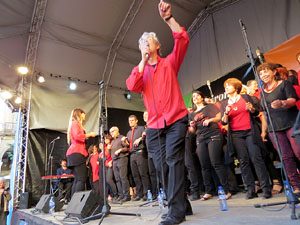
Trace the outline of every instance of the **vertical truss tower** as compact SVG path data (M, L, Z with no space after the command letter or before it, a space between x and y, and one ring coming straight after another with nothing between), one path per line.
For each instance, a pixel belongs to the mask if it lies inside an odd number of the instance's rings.
M34 72L37 53L40 36L40 32L44 17L47 4L47 0L36 0L33 12L29 34L26 52L25 61L25 66L29 69L28 75L22 75L22 80L19 86L19 88L22 98L22 104L20 105L17 122L17 127L15 139L14 156L12 171L13 176L12 179L13 185L12 200L12 206L14 207L18 206L20 200L20 196L25 190L26 169L27 165L27 149L29 126L29 120L31 100L31 95L32 83Z

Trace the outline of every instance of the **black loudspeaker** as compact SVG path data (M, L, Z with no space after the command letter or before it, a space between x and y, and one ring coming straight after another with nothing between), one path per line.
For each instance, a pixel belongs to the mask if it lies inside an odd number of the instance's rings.
M49 194L45 195L42 195L40 199L35 208L36 209L40 211L43 211L45 213L49 213L49 203L51 195ZM63 206L64 203L63 202L59 202L57 198L54 195L55 207L55 212L59 211Z
M84 218L101 212L103 204L103 201L101 204L99 201L99 196L98 198L94 192L95 191L84 191L80 192L75 192L72 197L65 211L66 214L69 215L80 218Z
M28 200L29 202L29 194L28 192L24 192L23 194L22 192L20 196L19 209L28 209L29 204Z

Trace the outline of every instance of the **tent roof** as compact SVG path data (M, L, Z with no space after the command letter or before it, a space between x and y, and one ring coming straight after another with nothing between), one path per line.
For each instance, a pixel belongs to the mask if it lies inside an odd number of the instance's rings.
M41 28L41 34L37 50L35 69L36 73L42 73L46 78L50 76L58 78L70 77L93 83L103 80L112 88L126 89L125 81L133 66L139 63L140 57L137 40L144 31L155 31L158 35L162 44L162 50L165 56L172 48L171 33L166 25L158 15L157 5L159 1L147 0L89 0L88 2L79 0L53 0L48 1L43 22ZM20 79L15 70L16 66L24 63L32 15L34 11L35 0L5 0L0 2L0 86L12 89L17 89ZM173 0L172 5L172 12L181 25L188 28L200 12L212 2L212 0ZM115 62L111 64L109 50L117 50ZM111 77L108 76L111 68Z

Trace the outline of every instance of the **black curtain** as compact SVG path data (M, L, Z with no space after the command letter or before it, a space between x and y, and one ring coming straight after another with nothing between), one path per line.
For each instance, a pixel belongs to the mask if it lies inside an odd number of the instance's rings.
M27 163L26 180L26 186L25 191L30 193L30 199L29 204L34 207L38 202L41 196L46 193L49 193L49 181L42 181L41 177L46 175L50 175L51 171L47 167L49 161L49 157L52 145L51 142L52 141L59 136L60 138L54 142L52 157L53 155L52 171L52 175L56 175L56 171L60 166L59 164L60 160L65 158L65 155L68 148L67 139L67 134L51 130L42 129L29 130L27 154L28 159ZM128 120L128 116L133 114L137 116L139 121L139 125L144 125L143 116L143 112L132 111L119 109L108 109L108 129L112 126L118 126L121 134L126 135L129 129ZM87 139L86 148L88 149L91 144L98 144L98 137Z

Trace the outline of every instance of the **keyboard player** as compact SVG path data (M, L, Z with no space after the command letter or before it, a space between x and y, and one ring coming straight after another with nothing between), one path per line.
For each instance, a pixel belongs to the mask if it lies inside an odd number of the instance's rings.
M72 178L69 178L65 179L59 179L56 184L56 185L58 188L58 200L62 200L62 199L68 202L70 201L72 187L73 183L73 179ZM73 173L73 171L72 170L67 168L67 161L66 159L62 159L60 163L61 167L57 169L57 175L72 175Z

